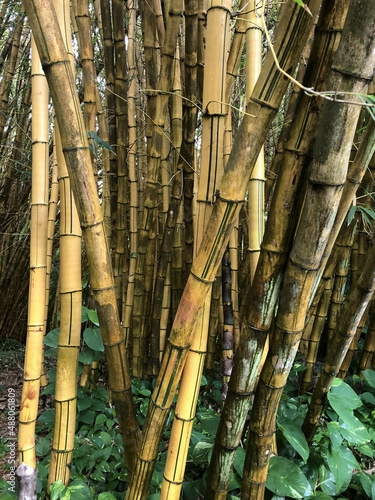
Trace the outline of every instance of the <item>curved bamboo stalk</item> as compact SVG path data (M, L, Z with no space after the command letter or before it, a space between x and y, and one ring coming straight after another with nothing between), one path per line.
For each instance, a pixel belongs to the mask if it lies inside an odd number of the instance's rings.
M85 130L70 64L62 40L55 13L50 1L32 0L25 0L24 4L34 35L55 107L66 162L80 219L88 257L93 295L95 300L109 369L109 384L120 425L128 471L131 476L134 457L137 446L138 430L131 390L131 386L122 331L120 325L116 304L110 260L104 232L103 219L97 194L96 182L93 175L89 150Z
M204 108L202 135L201 163L197 201L198 205L197 225L194 242L195 250L195 256L203 237L209 216L212 210L212 200L223 173L223 147L225 116L225 94L226 58L228 49L230 10L232 1L210 0L207 6L206 50L205 57L205 72L203 90L203 110ZM170 496L175 498L179 496L184 475L187 455L196 407L206 351L210 316L211 292L204 300L201 319L200 317L193 332L193 338L181 381L172 428L161 492L161 499Z
M32 181L31 208L30 265L29 307L24 369L24 379L20 406L18 448L20 456L20 461L34 468L36 467L35 447L35 426L38 409L39 394L43 347L46 282L48 207L48 89L46 80L42 70L36 47L33 42L32 59Z
M127 494L127 499L146 497L157 454L157 448L166 418L176 390L186 358L188 348L191 344L191 333L205 298L210 292L212 283L221 260L234 220L239 208L245 197L245 191L252 167L264 141L268 129L276 113L288 83L281 75L274 63L272 55L268 54L251 98L247 106L247 112L238 131L236 140L217 194L212 213L201 246L182 296L166 347L162 364L147 414L134 477ZM306 39L305 32L312 18L295 5L289 3L283 6L283 15L277 27L278 36L275 46L283 68L289 69L293 72ZM320 2L315 0L309 6L313 13L317 12ZM292 26L296 28L288 31L286 26Z
M243 304L246 312L241 333L240 343L236 356L227 398L220 421L208 474L206 497L218 499L225 498L236 450L240 443L243 428L256 382L263 349L273 318L286 261L293 238L293 234L297 221L295 205L303 171L309 162L310 142L313 135L310 131L315 127L317 119L316 108L310 110L311 102L302 95L298 115L293 123L285 150L285 158L268 217L259 264L248 301ZM337 5L328 2L320 17L320 31L316 36L313 50L318 56L311 59L310 67L307 69L305 82L313 86L319 81L324 81L325 68L329 65L336 45L336 28L334 37L328 28L332 25L339 29L345 18L345 6L341 9L336 9ZM313 22L311 18L311 24L306 26L305 42ZM321 3L312 5L317 13ZM280 19L283 19L283 9L280 13ZM301 131L307 131L304 137Z
M275 430L276 413L282 392L294 360L303 329L308 307L309 298L334 221L346 176L351 147L360 108L352 104L324 101L303 210L288 261L284 279L280 294L280 300L273 339L258 385L249 426L249 434L242 486L242 495L246 498L262 498L265 486L270 451ZM327 85L331 88L357 93L365 91L372 74L375 58L375 42L370 34L373 19L369 19L370 13L370 2L358 1L350 2L347 17L340 43L331 68ZM356 76L347 76L348 71ZM335 127L331 125L333 117Z
M364 267L356 286L351 289L340 315L338 322L338 327L332 340L330 348L327 354L323 369L312 397L302 428L308 442L311 442L327 399L327 394L330 389L357 329L358 324L366 309L375 289L375 246L374 244L368 253Z

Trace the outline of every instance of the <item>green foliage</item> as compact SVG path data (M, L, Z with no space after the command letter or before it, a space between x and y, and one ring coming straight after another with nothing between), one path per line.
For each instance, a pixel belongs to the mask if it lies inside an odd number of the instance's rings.
M298 356L282 396L277 418L277 456L271 457L266 489L266 499L293 498L316 499L371 498L375 500L375 480L370 474L363 472L372 468L375 455L375 409L375 372L366 369L362 378L354 375L351 386L336 378L329 393L327 406L313 443L309 447L301 430L301 426L308 406L308 395L299 395L298 376L304 369ZM77 425L71 472L71 482L67 488L59 481L51 487L51 499L77 499L110 500L123 498L128 485L122 444L114 410L109 404L106 390L99 385L91 391L78 387L77 408ZM207 375L202 378L196 416L191 437L181 499L188 500L204 496L205 479L220 418L222 382L221 374L217 372L213 376ZM46 409L38 419L38 439L36 445L39 472L38 489L39 498L45 498L50 457L50 444L54 422L54 409ZM84 341L79 361L88 363L101 358L103 347L96 313L86 308L82 308L83 337ZM151 484L150 500L159 498L173 418L173 409L168 420ZM139 424L143 425L154 383L148 380L134 380L132 386ZM239 499L246 444L245 440L236 455L227 499ZM45 342L51 354L56 353L58 338L58 328L46 335ZM55 369L48 371L51 383L45 392L53 393Z

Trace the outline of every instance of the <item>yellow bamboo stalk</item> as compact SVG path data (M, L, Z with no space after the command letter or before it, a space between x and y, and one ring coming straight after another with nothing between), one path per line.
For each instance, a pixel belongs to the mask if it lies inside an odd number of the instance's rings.
M47 254L48 197L48 89L34 41L32 55L32 142L33 146L32 167L30 262L29 308L24 370L24 380L20 407L19 426L18 449L20 456L20 461L34 468L36 467L35 446L35 423L37 418L44 332Z
M264 63L261 74L247 107L247 112L239 128L229 161L218 191L211 216L199 251L183 293L177 313L165 348L165 352L157 381L150 402L137 459L135 472L127 494L127 499L146 498L158 450L161 433L177 388L192 339L192 332L206 298L209 293L228 240L234 219L238 214L240 204L244 201L246 189L253 165L259 153L267 132L280 104L288 83L276 67L272 55L268 54ZM283 14L277 27L277 35L275 45L282 61L282 68L293 72L306 39L305 32L310 30L310 16L296 4L287 2L283 7ZM320 5L319 0L314 0L308 5L315 15ZM294 26L292 30L285 29L290 25Z
M205 68L205 74L203 90L203 108L205 112L203 119L201 162L198 196L198 213L195 240L195 254L201 243L212 208L212 202L223 173L223 148L225 117L225 92L226 60L229 43L228 30L230 15L231 1L219 2L213 0L208 3L207 20ZM211 293L208 293L203 305L201 317L193 334L193 339L182 377L168 451L161 492L161 498L177 498L180 492L184 474L188 449L207 346L207 341L209 325Z
M82 234L76 206L71 187L68 171L65 163L58 126L55 119L54 126L60 196L60 290L61 304L60 327L57 357L55 394L55 417L49 474L48 479L48 488L55 480L61 480L66 486L70 478L71 461L74 445L77 387L77 379L78 357L80 344L81 322L82 289L81 284L81 250ZM69 3L59 0L54 0L55 7L65 46L74 71L73 61L74 61L70 32L70 24L65 21L69 19Z
M262 149L249 182L248 201L249 246L250 258L250 282L254 281L253 280L260 253L260 246L262 241L264 230L264 185L265 181L264 164L264 150ZM261 18L261 13L262 3L257 0L251 0L246 8L249 9L247 15L246 44L246 84L245 101L246 103L252 92L261 70L262 54L262 36L263 30Z
M125 345L128 346L130 334L131 316L134 293L134 284L137 253L138 210L138 176L136 168L137 152L136 94L137 90L137 79L136 56L135 46L136 24L136 0L128 0L128 17L129 21L128 32L128 53L127 53L129 69L128 70L129 83L128 94L128 139L129 143L128 154L128 166L130 190L130 245L129 268L129 276L127 285L125 306L123 309L123 323L125 338Z
M118 416L128 470L131 477L133 468L138 436L138 425L136 420L123 336L120 325L113 286L113 278L108 250L104 233L103 218L97 193L96 183L93 175L88 144L72 72L62 40L55 13L50 1L32 0L24 0L24 4L36 41L55 107L65 157L78 210L86 246L91 278L92 289L98 313L109 372L109 385L112 391L112 398Z

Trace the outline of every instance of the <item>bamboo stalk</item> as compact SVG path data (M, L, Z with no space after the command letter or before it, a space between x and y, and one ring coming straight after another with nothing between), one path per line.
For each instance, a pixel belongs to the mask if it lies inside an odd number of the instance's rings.
M30 270L29 303L27 333L24 368L24 377L20 408L18 447L20 462L36 469L35 444L35 426L38 409L39 394L43 347L46 283L48 206L48 90L46 80L42 70L37 50L33 42L32 59L32 104L33 108L32 129L32 173L30 257Z
M246 498L262 498L267 474L270 449L275 428L276 412L282 392L294 360L303 329L312 287L333 225L346 175L351 146L360 109L357 105L325 101L323 105L304 206L288 262L280 295L280 300L273 339L259 382L250 421L249 434L242 486L242 495ZM375 54L369 56L375 45L371 37L370 2L350 2L347 18L339 45L328 79L328 87L356 93L364 91L372 73L375 60ZM331 121L333 116L335 121L334 129L327 126ZM347 77L347 71L354 71L355 77ZM356 52L349 52L349 47ZM334 164L335 168L329 168Z
M114 292L110 260L104 232L103 219L100 207L95 180L93 175L89 150L85 130L70 64L63 43L54 10L49 1L33 0L25 0L24 4L34 35L55 107L66 162L79 215L88 257L93 295L95 300L109 369L109 382L123 440L128 471L130 476L133 469L133 461L137 445L138 429L133 402L123 334L121 330Z
M166 347L162 364L147 414L134 477L127 494L127 498L141 498L146 496L157 454L156 452L164 424L178 384L191 340L192 327L196 321L204 300L210 292L212 283L223 254L239 206L244 200L246 187L253 164L265 139L267 131L277 110L287 86L287 81L283 78L274 64L273 58L270 53L266 58L261 74L247 107L247 112L239 129L225 173L219 187L219 192L201 246L182 296ZM276 30L279 34L276 38L275 46L283 67L294 70L307 35L305 36L306 28L310 23L310 17L295 5L288 3L283 8L284 14L281 18ZM316 15L320 2L313 2L308 6ZM285 30L288 25L295 26L295 30Z
M327 395L337 374L351 342L357 330L358 323L363 315L375 289L375 246L374 244L368 253L364 267L356 286L351 289L341 313L338 321L338 325L331 343L331 347L328 351L322 372L312 397L302 428L308 442L312 440L321 415L327 399Z

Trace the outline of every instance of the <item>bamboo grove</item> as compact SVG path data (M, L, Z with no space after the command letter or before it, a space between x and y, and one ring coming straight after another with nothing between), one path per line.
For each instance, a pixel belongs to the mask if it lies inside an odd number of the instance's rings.
M68 485L74 441L82 304L96 309L103 341L107 388L116 413L126 461L129 499L147 499L167 417L175 409L159 498L180 499L202 373L220 373L223 383L219 426L206 479L205 499L226 499L237 448L245 442L246 452L240 498L263 499L270 456L275 453L276 412L297 352L302 355L306 368L300 376L300 392L313 395L302 428L308 442L312 442L335 376L344 379L355 358L359 375L372 366L375 343L373 208L375 132L374 119L375 13L373 0L246 1L212 0L70 0L0 1L0 242L1 338L27 339L20 411L18 447L20 461L35 470L35 433L40 393L47 385L43 357L43 337L59 325L55 395L55 421L48 485L59 479ZM132 379L153 379L154 387L143 428L139 428L132 391ZM84 367L78 383L85 387L98 365ZM367 330L360 356L356 350L366 324ZM320 378L315 375L324 358Z

